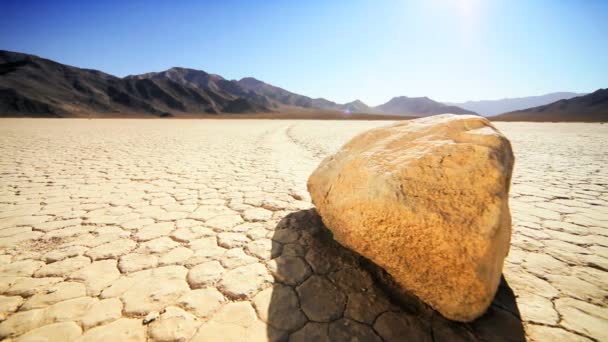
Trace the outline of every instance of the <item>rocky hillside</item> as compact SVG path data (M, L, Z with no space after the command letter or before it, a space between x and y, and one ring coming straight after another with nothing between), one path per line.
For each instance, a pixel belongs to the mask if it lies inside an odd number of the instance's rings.
M264 96L273 101L275 105L282 105L300 107L306 108L327 109L341 110L343 106L334 102L321 98L312 98L291 92L279 87L277 87L259 80L252 77L246 77L238 81L238 84L245 89L252 91L260 95Z
M396 97L384 104L376 107L371 107L359 100L343 104L339 104L322 98L312 98L294 93L278 87L269 84L251 77L246 77L237 82L244 88L266 97L273 101L275 105L282 105L325 110L337 110L352 113L381 114L407 116L425 116L437 114L451 113L456 114L476 114L472 111L470 111L454 106L449 106L432 100L426 97L420 98Z
M589 94L565 100L560 100L550 104L507 113L492 117L491 119L497 121L555 121L578 122L608 122L608 88L605 89L601 89Z
M458 107L445 105L427 98L396 97L385 104L375 107L369 107L359 99L342 105L323 98L314 98L294 93L250 77L239 80L228 80L218 75L199 70L175 67L161 72L154 72L120 78L97 70L84 69L66 65L32 55L0 50L0 116L81 117L94 116L98 117L179 116L194 116L202 114L274 112L289 112L300 109L352 113L411 116L425 116L444 113L465 114L474 113Z
M157 73L121 78L95 70L76 68L32 55L6 51L0 51L0 116L22 116L75 117L92 115L101 116L173 116L182 113L222 113L259 112L268 110L266 100L240 87L236 82L195 70L174 68L162 73Z

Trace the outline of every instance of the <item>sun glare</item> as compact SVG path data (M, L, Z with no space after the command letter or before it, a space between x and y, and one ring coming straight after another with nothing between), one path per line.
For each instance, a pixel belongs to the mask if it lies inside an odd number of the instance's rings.
M461 16L467 19L471 19L476 16L479 10L480 4L480 0L444 0L443 2L459 13Z

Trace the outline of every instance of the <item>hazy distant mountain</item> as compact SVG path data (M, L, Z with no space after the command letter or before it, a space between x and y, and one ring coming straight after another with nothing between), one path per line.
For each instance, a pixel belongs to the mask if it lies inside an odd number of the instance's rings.
M540 106L511 112L492 117L491 120L506 121L567 121L604 122L608 121L608 88L604 89L600 89L592 93L582 96L576 97L566 100L560 100L547 105Z
M0 116L87 116L91 114L98 116L121 116L144 115L169 116L181 113L214 113L227 112L231 113L267 111L264 100L253 93L248 96L240 96L249 92L243 89L235 82L225 80L219 76L187 69L174 68L165 72L120 78L98 71L73 67L31 55L0 50Z
M446 113L459 114L475 114L477 113L455 106L449 106L432 100L427 97L411 97L402 96L398 97L395 97L386 103L373 108L377 112L387 114L392 114L412 116L427 116Z
M476 112L484 116L491 116L512 111L534 107L548 104L559 100L572 98L578 96L585 95L584 93L562 92L556 92L543 95L515 98L508 98L497 100L468 101L463 103L444 102L445 104L458 106L462 108Z
M342 109L348 111L352 113L373 113L376 111L375 110L368 106L360 100L356 100L342 105Z

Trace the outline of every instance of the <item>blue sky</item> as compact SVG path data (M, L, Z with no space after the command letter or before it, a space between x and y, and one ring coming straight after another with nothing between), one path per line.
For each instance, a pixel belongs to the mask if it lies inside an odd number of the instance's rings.
M381 104L394 96L427 96L440 101L457 101L537 95L557 91L589 92L601 87L608 87L608 1L542 0L509 0L329 1L70 1L23 1L1 0L0 48L34 54L75 66L97 69L119 76L163 70L175 65L200 69L232 79L251 76L298 93L343 102L360 99L371 105Z

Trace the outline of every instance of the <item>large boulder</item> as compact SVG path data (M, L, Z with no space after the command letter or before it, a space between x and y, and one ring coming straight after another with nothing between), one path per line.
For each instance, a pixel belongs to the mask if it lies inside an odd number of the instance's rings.
M389 126L370 130L358 135L345 145L334 155L324 159L308 180L308 189L325 225L332 231L337 241L371 260L386 270L401 287L414 294L449 319L460 321L471 321L483 314L492 301L500 281L504 259L510 247L511 223L508 195L514 160L510 143L487 119L476 116L447 114L400 122Z

